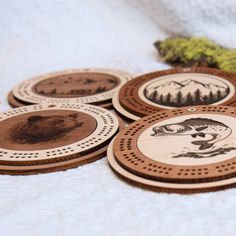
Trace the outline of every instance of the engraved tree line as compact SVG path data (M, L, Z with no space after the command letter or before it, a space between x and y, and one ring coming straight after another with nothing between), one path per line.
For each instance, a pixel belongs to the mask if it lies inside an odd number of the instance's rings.
M153 91L148 97L146 88L144 91L145 98L146 97L151 101L158 104L166 106L179 107L193 105L199 105L212 104L221 100L225 98L229 93L229 88L228 88L223 92L222 93L219 89L214 95L211 90L209 94L210 95L206 95L202 96L200 89L197 89L194 93L190 93L190 92L185 96L184 97L180 90L175 97L173 97L170 91L167 95L163 96L162 94L158 94L157 90Z

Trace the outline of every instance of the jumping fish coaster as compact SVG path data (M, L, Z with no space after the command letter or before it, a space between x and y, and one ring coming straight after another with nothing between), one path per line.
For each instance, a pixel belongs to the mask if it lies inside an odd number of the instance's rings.
M105 108L112 108L112 98L117 89L118 89L125 83L133 77L129 74L122 71L107 69L78 69L76 70L70 70L52 73L30 79L23 82L16 86L9 95L8 99L10 104L17 106L21 104L35 104L47 102L48 103L66 103L70 104L75 103L92 104L101 106Z
M236 108L225 106L196 106L167 110L150 115L138 120L119 133L111 144L108 150L108 160L113 170L129 181L145 187L159 191L186 193L212 191L226 188L236 186Z
M218 70L209 68L177 68L168 70L158 71L139 76L128 82L120 88L118 93L113 99L113 104L117 112L131 120L136 120L147 115L168 109L179 108L186 106L207 105L223 105L236 106L236 98L235 94L236 88L236 75Z
M32 174L44 172L49 172L71 168L93 161L101 157L105 156L106 148L110 141L118 131L119 125L117 118L113 113L105 109L96 106L85 104L51 104L43 103L45 104L26 106L11 110L4 113L0 113L0 128L1 132L0 141L0 174Z

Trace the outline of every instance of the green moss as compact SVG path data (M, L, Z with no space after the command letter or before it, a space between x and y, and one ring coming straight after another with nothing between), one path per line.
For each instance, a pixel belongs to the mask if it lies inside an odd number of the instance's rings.
M229 72L236 73L236 50L227 50L216 58L218 67L220 69Z
M171 64L185 66L206 66L211 67L218 68L225 71L232 72L236 72L236 49L231 49L225 48L218 45L214 42L204 37L195 37L189 38L178 37L174 38L169 38L163 41L159 41L154 44L158 50L162 60Z

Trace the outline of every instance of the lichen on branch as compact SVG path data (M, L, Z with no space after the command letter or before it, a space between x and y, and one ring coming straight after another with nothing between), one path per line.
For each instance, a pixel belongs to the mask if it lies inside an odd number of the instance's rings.
M175 37L173 38L168 38L163 41L158 41L154 43L154 44L157 49L162 60L173 65L177 65L185 67L194 66L204 66L208 67L217 68L229 72L236 73L236 49L232 49L223 47L208 39L204 37L193 37L189 38L181 37Z

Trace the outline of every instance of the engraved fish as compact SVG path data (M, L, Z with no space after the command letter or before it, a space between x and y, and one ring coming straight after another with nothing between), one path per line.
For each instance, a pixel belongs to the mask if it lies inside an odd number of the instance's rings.
M215 143L228 137L232 132L231 128L222 123L221 122L210 119L204 118L191 118L179 123L168 124L161 126L155 126L153 129L154 134L150 134L153 136L184 135L189 135L193 138L203 138L207 135L211 135L212 137L211 139L205 140L198 140L191 142L191 143L195 145L199 145L199 150L204 150L209 148L212 147Z

